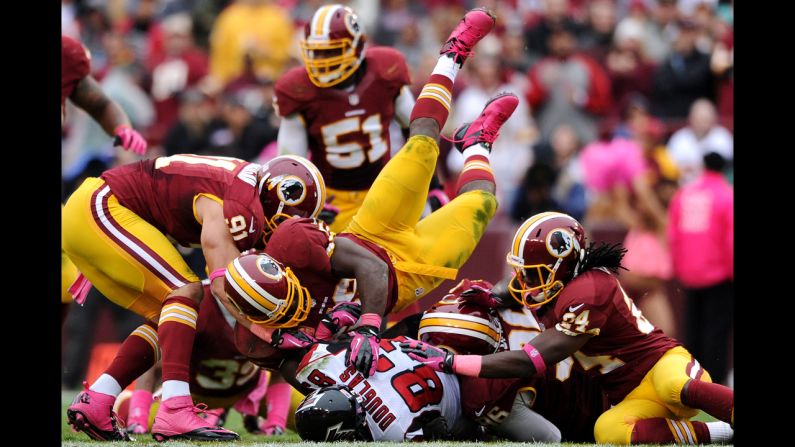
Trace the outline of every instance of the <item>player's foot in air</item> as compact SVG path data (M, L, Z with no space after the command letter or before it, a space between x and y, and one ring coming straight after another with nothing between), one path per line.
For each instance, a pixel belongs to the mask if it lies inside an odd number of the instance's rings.
M454 133L454 139L455 147L461 152L469 146L480 143L490 151L493 143L499 135L499 130L512 114L518 105L518 98L515 94L507 92L503 92L494 97L487 102L481 114L472 122L461 125Z
M157 413L152 429L152 437L160 442L172 439L181 439L203 441L231 441L240 439L236 433L218 426L209 425L207 421L198 415L207 410L194 406L190 396L175 396L163 401Z
M492 30L496 22L496 16L490 11L484 8L476 8L467 12L455 29L454 29L446 42L442 47L440 54L449 54L457 62L462 66L467 57L472 54L472 48L486 35Z
M84 381L85 389L75 397L72 404L67 410L68 423L75 431L84 432L93 440L110 441L127 441L131 440L124 430L119 427L116 415L112 408L116 398L114 396L90 390Z

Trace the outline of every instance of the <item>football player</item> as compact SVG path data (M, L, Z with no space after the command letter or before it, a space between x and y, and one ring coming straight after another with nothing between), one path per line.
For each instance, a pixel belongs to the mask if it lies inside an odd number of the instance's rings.
M593 429L596 418L609 408L606 397L596 382L587 379L581 371L572 368L574 360L570 357L560 362L542 376L531 379L488 379L488 386L471 386L470 380L482 381L483 379L461 376L463 414L484 426L492 428L499 435L515 441L574 442L594 442ZM464 279L438 303L424 313L419 324L419 340L458 354L469 355L473 354L482 355L509 350L519 350L541 332L543 327L530 310L514 302L510 307L489 307L489 301L496 299L491 284L485 281ZM484 394L491 397L492 406L482 405Z
M209 409L204 414L221 416L233 406L244 416L245 426L250 431L262 431L256 422L261 407L260 403L268 387L267 377L262 378L259 373L266 374L238 352L234 343L234 320L210 292L209 282L205 280L204 297L199 306L197 325L190 365L190 388L193 401L205 404ZM119 395L114 406L128 433L141 434L151 430L150 409L153 403L153 391L155 387L155 370L151 369L146 373L153 376L143 388L138 386L144 377L136 379L136 389L132 392ZM129 361L128 367L139 370L144 367L141 362L151 366L158 358L140 357ZM138 331L156 340L156 333L148 326L141 326Z
M61 99L62 117L62 125L65 118L65 103L67 98L75 105L88 113L103 129L109 136L113 136L115 145L142 155L148 149L145 139L131 127L129 118L118 104L106 96L95 79L90 74L90 56L88 51L79 41L62 35L62 95ZM62 313L62 326L66 317L69 304L75 296L79 302L84 299L90 288L62 249L61 291Z
M379 342L380 351L377 374L367 378L351 366L346 366L345 353L347 344L335 343L317 343L307 352L295 368L295 380L300 383L304 392L311 391L296 410L296 428L302 439L314 441L333 441L342 439L374 441L414 441L453 437L466 431L465 421L461 417L460 393L458 379L452 374L439 373L412 359L398 349L398 343L409 339L403 337L384 339ZM337 415L327 414L329 399L339 398L341 392L352 405ZM357 424L339 426L336 417L357 419ZM284 369L293 369L292 364Z
M612 406L599 417L593 430L596 443L622 444L641 443L705 443L726 441L733 437L733 389L711 382L709 374L679 342L668 337L643 317L614 274L620 267L625 250L619 246L593 245L586 247L585 230L578 221L563 213L547 212L533 216L524 222L516 233L507 259L516 272L509 285L512 295L525 306L534 308L546 329L520 349L487 355L457 355L419 341L401 344L401 348L434 369L474 377L505 378L530 378L544 374L547 368L573 355L576 367L601 384ZM706 423L688 420L702 410L723 422Z
M410 80L405 58L399 51L386 47L366 47L366 36L355 12L348 6L332 4L320 7L306 25L301 45L304 67L295 67L285 73L275 84L274 106L282 118L278 136L279 152L309 157L317 165L327 183L330 205L340 210L329 226L335 234L342 231L362 204L369 188L390 158L390 124L394 118L405 132L409 126L409 118L415 101L409 89Z
M401 310L430 292L444 280L455 278L458 269L470 256L496 209L494 177L489 166L490 147L500 128L516 108L519 99L510 92L498 95L488 102L477 119L460 127L456 132L457 146L467 160L457 187L457 198L420 221L439 151L437 140L447 118L450 105L450 92L455 76L476 43L494 27L496 17L482 9L474 9L467 13L440 51L441 56L412 111L409 140L377 177L359 210L343 233L335 234L311 219L290 219L279 225L270 239L265 251L285 268L270 267L276 276L269 291L242 287L247 283L238 266L231 264L226 279L240 285L246 293L233 292L222 301L242 325L268 341L267 329L296 326L312 312L311 306L289 309L283 304L286 300L298 303L306 302L304 284L307 277L335 286L341 278L356 278L362 313L345 359L368 377L375 372L378 358L378 335L384 315ZM325 305L326 301L312 295L317 306ZM299 247L293 244L297 240L306 241Z
M263 166L232 158L182 154L141 161L108 170L98 178L89 178L72 194L63 211L63 249L81 272L105 297L149 320L149 324L139 327L125 340L108 369L87 389L79 394L67 411L69 422L75 429L86 432L93 440L116 440L129 438L115 423L111 410L115 397L128 385L152 365L160 347L162 351L163 398L152 431L157 440L180 438L202 440L226 440L239 438L234 432L213 426L197 416L190 396L189 368L203 287L198 277L187 265L172 243L202 248L210 273L212 292L218 297L223 290L223 268L243 251L253 248L284 219L291 216L317 216L325 200L325 186L319 172L308 160L284 155ZM128 366L130 359L152 358L137 370Z

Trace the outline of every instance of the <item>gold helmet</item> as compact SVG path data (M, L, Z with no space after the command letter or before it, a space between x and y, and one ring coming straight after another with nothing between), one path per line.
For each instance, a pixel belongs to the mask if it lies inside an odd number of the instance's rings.
M338 4L324 5L316 11L312 18L305 26L305 38L301 41L302 55L308 75L312 83L319 87L330 87L340 83L347 79L357 70L364 58L366 37L356 14L351 8Z

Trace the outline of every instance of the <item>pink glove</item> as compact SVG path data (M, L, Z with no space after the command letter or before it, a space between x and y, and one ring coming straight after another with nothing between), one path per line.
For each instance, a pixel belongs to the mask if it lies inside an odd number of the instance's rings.
M114 132L115 137L114 140L114 146L121 146L126 150L132 151L138 155L142 155L146 152L148 145L144 138L136 131L127 125L122 124L122 125L117 126Z
M271 345L276 348L281 349L302 349L308 347L317 342L315 338L297 329L278 329L271 334Z
M474 280L464 279L453 288L449 290L449 294L443 298L445 299L458 298L462 301L490 308L504 307L492 292L493 285L487 281L481 280Z
M325 314L318 325L315 334L316 338L320 340L327 340L340 331L340 329L347 328L354 325L361 315L361 307L359 303L349 302L341 302L333 307L331 311Z
M376 371L380 349L379 345L380 339L378 335L380 330L382 319L380 315L373 313L362 314L358 322L359 326L353 329L353 337L346 352L345 361L346 366L353 366L366 377L372 376Z
M414 360L430 366L433 370L448 373L453 373L453 354L442 349L421 341L415 340L410 340L406 342L399 343L401 350Z

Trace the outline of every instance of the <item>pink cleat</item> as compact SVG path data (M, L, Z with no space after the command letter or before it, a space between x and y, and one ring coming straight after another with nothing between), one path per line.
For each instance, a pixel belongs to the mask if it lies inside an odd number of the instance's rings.
M207 409L203 410L203 417L205 420L206 424L216 426L223 426L225 422L226 416L226 410L223 408L218 408L214 409ZM200 404L196 407L201 409L202 404Z
M112 408L116 398L114 396L90 390L84 381L85 390L76 396L72 404L67 410L68 423L76 431L81 431L85 433L93 440L108 441L130 441L131 439L124 430L120 428L117 422L117 416Z
M452 140L458 150L463 152L464 149L475 144L481 143L490 150L493 143L499 135L499 129L510 117L518 105L518 98L514 93L504 92L499 94L487 102L481 114L472 122L461 125L454 133L454 139Z
M476 8L467 12L458 25L452 32L448 39L440 51L440 54L449 54L457 62L462 66L467 57L472 55L472 48L486 35L492 30L496 22L496 16L490 11L484 8Z
M240 439L236 433L218 426L208 424L208 421L198 415L206 412L206 406L202 408L194 406L190 396L176 396L161 402L152 429L152 437L160 443L170 439L180 439L204 441L231 441Z

